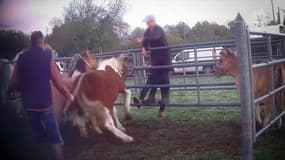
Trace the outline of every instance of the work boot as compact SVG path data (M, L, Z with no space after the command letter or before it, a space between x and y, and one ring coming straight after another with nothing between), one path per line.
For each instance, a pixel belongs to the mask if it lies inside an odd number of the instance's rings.
M56 144L53 146L54 152L54 156L55 160L64 160L63 152L62 148L62 144Z
M162 100L158 102L160 106L159 111L159 116L160 118L164 118L165 117L165 113L164 112L166 107L169 102L169 97L165 97L163 98L162 99Z
M133 99L134 103L137 107L138 108L139 108L143 105L142 100L140 100L135 97Z
M155 95L149 95L149 97L145 100L144 100L141 102L145 105L152 105L156 104L156 102Z

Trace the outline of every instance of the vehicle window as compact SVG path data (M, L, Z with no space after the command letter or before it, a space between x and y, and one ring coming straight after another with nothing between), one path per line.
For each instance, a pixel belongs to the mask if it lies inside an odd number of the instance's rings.
M183 54L182 61L184 59L185 60L189 59L189 52L183 52L182 56Z
M176 61L180 61L184 58L182 58L182 54L180 53L178 53L178 57L177 55L175 59Z
M175 59L177 61L183 61L183 59L186 60L190 58L190 52L184 52L182 51L178 53L178 57L177 55Z

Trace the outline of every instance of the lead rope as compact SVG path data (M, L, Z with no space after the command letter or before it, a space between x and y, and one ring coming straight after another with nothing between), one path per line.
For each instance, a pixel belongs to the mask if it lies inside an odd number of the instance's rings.
M75 85L74 89L73 90L72 95L73 95L75 99L73 100L75 101L79 90L83 79L85 75L85 73L83 73L78 76L80 76L76 84ZM68 99L64 107L64 114L67 119L67 112L72 102L69 100Z

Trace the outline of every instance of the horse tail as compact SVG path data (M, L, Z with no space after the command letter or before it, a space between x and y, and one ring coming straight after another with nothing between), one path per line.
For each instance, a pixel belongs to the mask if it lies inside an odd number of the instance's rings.
M99 125L101 124L102 125L107 117L110 113L109 109L105 106L99 101L93 101L88 99L84 93L80 93L77 98L77 101L82 110L86 113L88 113L87 115L91 116L95 116L97 120Z

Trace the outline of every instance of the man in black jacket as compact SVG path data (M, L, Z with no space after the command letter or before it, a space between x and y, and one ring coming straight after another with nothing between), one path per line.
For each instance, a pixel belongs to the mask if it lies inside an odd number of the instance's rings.
M165 34L162 28L156 24L155 17L151 15L148 15L144 20L146 23L148 27L144 34L144 36L142 40L141 39L142 45L142 54L145 56L150 56L151 62L151 66L157 66L170 65L171 63L171 55L167 47L168 45ZM161 69L152 69L147 81L147 85L151 84L152 85L156 84L161 85L169 85L169 73L170 69L168 68L165 68ZM169 101L169 87L162 87L160 88L161 92L161 101L158 103L160 104L159 115L160 117L164 117L164 112L165 108ZM140 99L138 103L142 103L147 92L148 92L149 88L148 89L147 87L142 90L140 95ZM149 96L152 99L156 98L155 97L155 88L152 88L152 91ZM160 49L154 49L158 47L163 47Z

